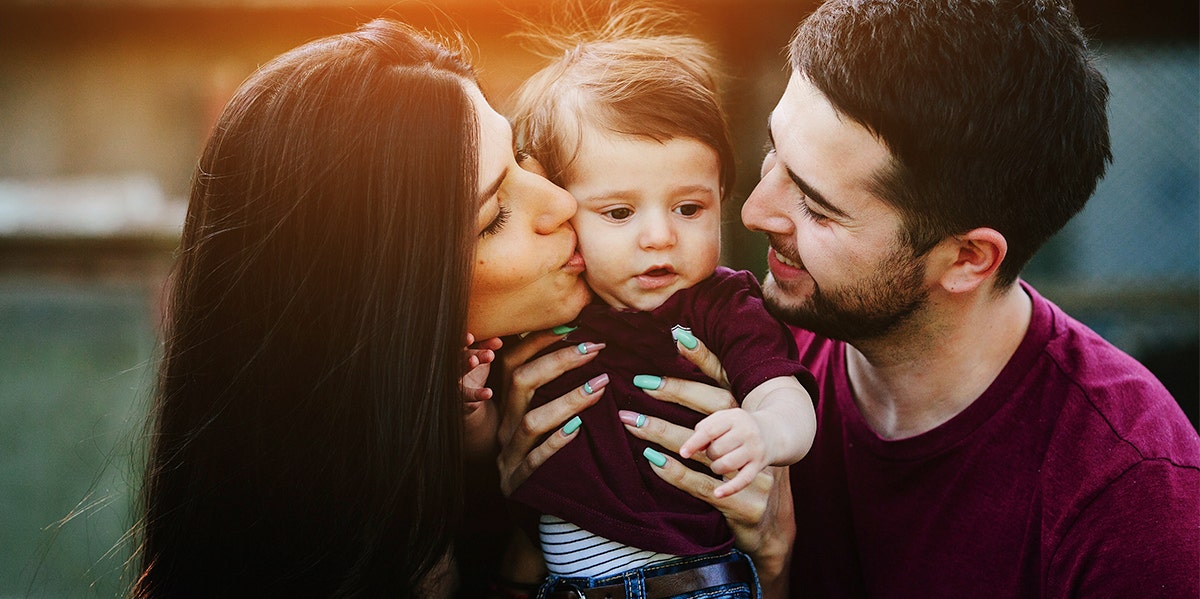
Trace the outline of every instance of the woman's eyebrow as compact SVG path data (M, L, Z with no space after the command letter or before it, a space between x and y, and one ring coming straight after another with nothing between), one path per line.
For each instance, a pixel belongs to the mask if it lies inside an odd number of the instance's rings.
M480 196L478 201L481 206L487 202L491 197L497 193L508 173L508 169L506 168L495 181L489 185Z

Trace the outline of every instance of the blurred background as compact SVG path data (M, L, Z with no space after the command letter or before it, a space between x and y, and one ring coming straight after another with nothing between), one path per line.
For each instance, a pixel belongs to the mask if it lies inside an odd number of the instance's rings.
M312 38L348 30L385 12L425 28L463 31L472 44L485 91L502 110L515 85L539 67L539 60L506 36L519 26L511 11L534 16L554 5L536 0L449 0L418 2L290 0L0 0L0 597L110 597L121 594L123 567L131 552L127 539L144 416L152 387L163 279L170 270L195 161L216 115L242 79L271 57ZM1024 275L1043 293L1149 367L1172 391L1193 422L1197 422L1200 320L1200 63L1196 1L1160 0L1149 6L1115 0L1083 0L1077 10L1095 44L1112 91L1110 111L1115 161L1087 209L1043 250ZM676 3L696 13L696 33L716 45L732 76L726 92L740 160L738 192L726 215L725 264L763 273L764 241L741 228L737 208L757 179L767 116L787 81L783 49L793 28L817 3L779 0L694 0Z

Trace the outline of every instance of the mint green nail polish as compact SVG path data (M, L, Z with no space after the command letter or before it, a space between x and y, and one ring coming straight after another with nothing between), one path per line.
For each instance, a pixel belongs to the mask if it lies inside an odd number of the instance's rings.
M661 468L665 466L667 462L667 460L665 456L652 448L646 447L643 452L644 457L655 466Z
M687 349L691 350L696 348L698 344L698 341L687 328L677 326L672 329L672 337Z
M579 416L575 416L564 425L562 429L562 432L564 436L570 435L580 428L582 424L582 420Z
M551 329L552 333L559 335L563 335L573 331L578 328L573 326L567 325L560 325Z
M636 375L633 380L634 385L639 388L649 390L659 390L662 386L663 380L661 377L653 375Z
M635 427L640 428L644 426L646 422L647 418L644 414L639 414L637 418L635 423Z

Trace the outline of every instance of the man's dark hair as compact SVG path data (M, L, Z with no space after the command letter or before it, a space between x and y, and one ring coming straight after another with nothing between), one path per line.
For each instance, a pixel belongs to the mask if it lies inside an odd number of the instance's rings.
M1106 109L1108 90L1069 2L1044 0L834 0L822 5L800 25L790 45L792 69L821 90L836 110L867 128L891 150L894 160L877 181L879 195L899 210L906 224L906 240L919 256L946 237L983 226L998 230L1008 242L1008 253L998 271L997 289L1010 286L1039 247L1086 204L1111 159Z

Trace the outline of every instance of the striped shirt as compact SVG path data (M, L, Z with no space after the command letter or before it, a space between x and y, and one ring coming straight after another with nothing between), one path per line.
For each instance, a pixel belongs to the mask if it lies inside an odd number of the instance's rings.
M627 570L677 559L677 556L640 549L622 544L592 533L554 516L543 514L539 523L539 536L546 565L551 574L566 577L600 577L618 574Z

